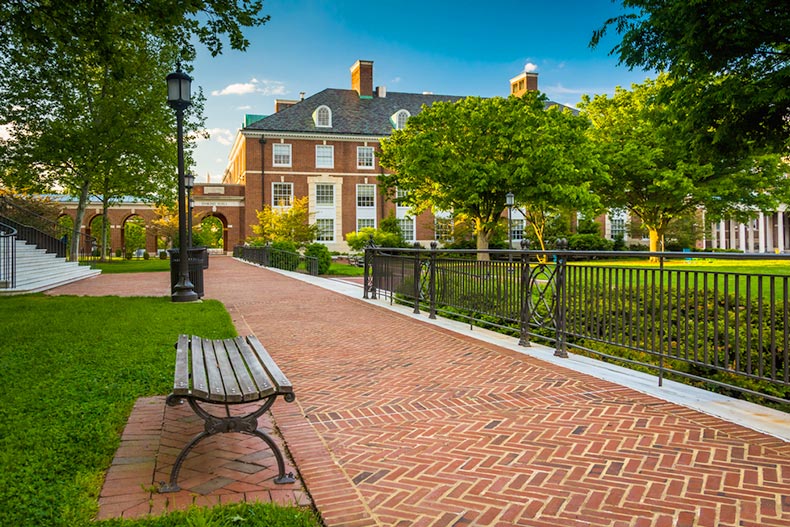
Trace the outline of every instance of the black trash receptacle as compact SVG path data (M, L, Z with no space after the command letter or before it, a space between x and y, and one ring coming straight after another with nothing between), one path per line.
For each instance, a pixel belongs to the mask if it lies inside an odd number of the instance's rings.
M208 267L208 255L206 247L193 247L188 250L188 275L193 287L194 292L201 298L204 296L204 289L203 270ZM171 286L171 293L174 292L179 279L180 254L179 249L168 249L168 253L170 258Z

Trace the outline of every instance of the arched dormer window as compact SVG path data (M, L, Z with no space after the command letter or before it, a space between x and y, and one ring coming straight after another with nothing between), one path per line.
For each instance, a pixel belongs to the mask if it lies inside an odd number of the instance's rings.
M332 127L332 115L331 110L328 106L322 105L316 109L313 115L314 122L316 127Z
M404 128L406 124L407 119L410 117L410 113L406 110L402 109L395 113L391 118L392 123L395 129L400 130Z

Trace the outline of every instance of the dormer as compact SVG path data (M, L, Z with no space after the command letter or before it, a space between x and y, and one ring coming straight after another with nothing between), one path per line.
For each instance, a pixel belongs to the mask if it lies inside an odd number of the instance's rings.
M330 108L326 105L322 105L315 110L313 114L313 120L316 127L323 128L332 128L332 113Z
M390 118L392 126L397 130L405 128L407 121L411 114L405 109L401 109L391 116Z

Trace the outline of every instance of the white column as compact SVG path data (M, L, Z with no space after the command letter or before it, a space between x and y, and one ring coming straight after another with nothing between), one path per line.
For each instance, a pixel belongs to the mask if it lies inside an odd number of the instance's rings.
M720 220L719 225L719 248L723 249L727 249L726 240L726 229L724 220Z
M733 249L737 246L736 239L736 222L733 220L728 220L728 225L730 233L729 234L729 242L728 249Z
M784 214L782 211L778 211L777 214L778 236L778 242L777 246L781 254L785 251L785 243Z
M754 226L756 220L750 219L747 226L747 252L754 253Z
M746 252L746 227L743 223L739 223L739 248L741 251Z
M766 247L765 224L765 216L761 211L758 216L758 223L757 225L758 233L759 253L766 253Z

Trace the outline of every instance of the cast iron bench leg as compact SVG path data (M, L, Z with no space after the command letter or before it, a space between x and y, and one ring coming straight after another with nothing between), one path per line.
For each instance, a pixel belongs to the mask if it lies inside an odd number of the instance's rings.
M262 406L248 415L231 417L218 417L211 414L198 405L194 399L189 397L180 397L186 399L196 414L204 420L205 430L196 435L182 450L175 462L172 469L169 483L162 482L159 489L160 494L181 491L177 481L181 466L189 452L201 441L207 437L220 433L237 432L256 436L263 440L269 447L275 456L278 467L278 475L273 482L277 484L287 484L296 481L292 473L286 474L284 458L278 446L268 434L257 429L257 418L270 408L276 399L276 395L267 398ZM173 406L179 397L174 397L168 396L166 403ZM226 413L230 414L226 404Z

